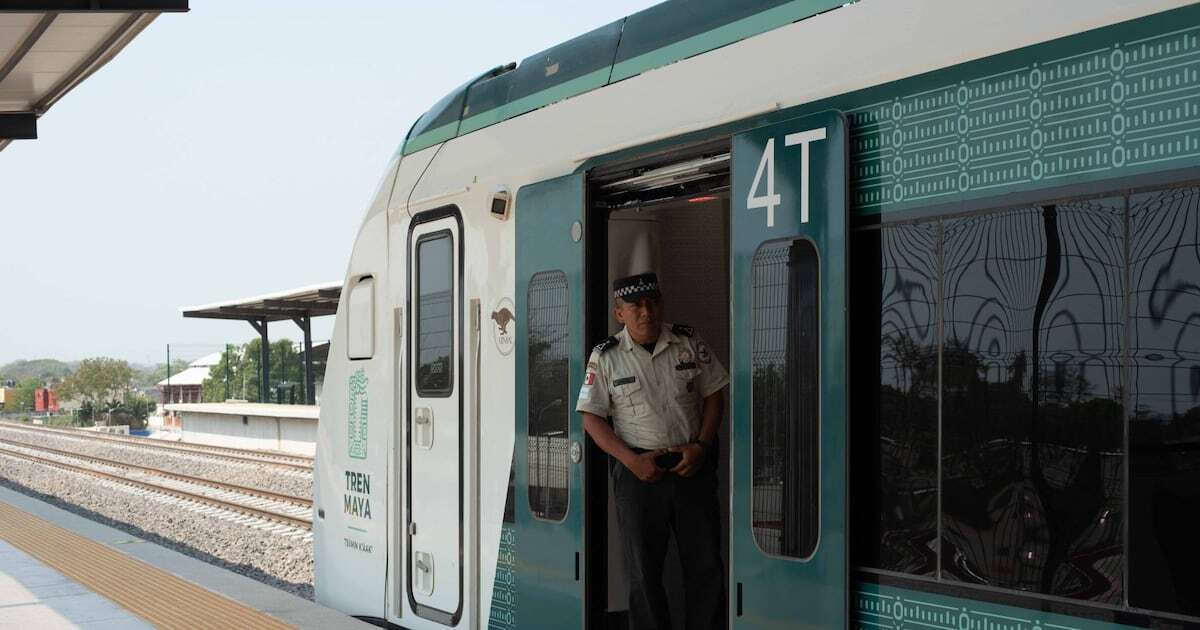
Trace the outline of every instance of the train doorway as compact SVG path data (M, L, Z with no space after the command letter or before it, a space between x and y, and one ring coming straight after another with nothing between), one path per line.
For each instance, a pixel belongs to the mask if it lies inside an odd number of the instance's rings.
M593 344L621 330L612 315L612 283L617 278L651 271L658 275L663 294L664 322L691 326L724 366L730 366L730 146L727 138L591 171L588 179L589 201L587 257L588 297L588 341ZM588 526L587 530L589 615L595 628L625 628L629 607L629 584L623 558L610 466L620 466L590 442L587 475ZM724 420L717 438L718 498L721 526L720 551L724 567L728 567L729 443L729 397L726 389ZM664 579L674 629L684 630L687 616L679 552L673 538L665 562Z

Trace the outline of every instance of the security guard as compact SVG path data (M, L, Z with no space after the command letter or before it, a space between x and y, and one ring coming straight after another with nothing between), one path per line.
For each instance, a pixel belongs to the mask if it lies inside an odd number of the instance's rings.
M584 429L600 447L620 463L612 466L617 515L630 582L630 629L635 630L670 630L672 626L662 576L669 535L674 534L681 560L686 598L686 627L692 630L725 628L726 602L718 510L715 441L723 413L723 390L729 381L727 372L689 326L662 324L663 307L656 274L646 273L614 281L614 316L625 328L598 345L591 354L576 409L584 414Z

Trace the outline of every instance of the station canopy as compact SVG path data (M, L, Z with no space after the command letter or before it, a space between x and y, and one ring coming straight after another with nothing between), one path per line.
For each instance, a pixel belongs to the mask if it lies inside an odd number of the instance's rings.
M314 285L258 296L198 306L188 306L180 309L185 318L225 319L269 322L295 319L302 317L316 317L336 314L343 284L339 282Z
M315 404L315 375L313 369L315 358L311 329L311 320L315 317L335 315L343 286L341 282L314 285L253 297L198 306L183 307L179 310L185 318L240 320L248 322L260 335L260 401L268 400L269 369L270 363L269 323L290 320L303 331L304 377L305 400L309 404Z
M14 140L37 138L37 119L69 91L110 61L162 12L187 12L188 0L0 0L0 151Z

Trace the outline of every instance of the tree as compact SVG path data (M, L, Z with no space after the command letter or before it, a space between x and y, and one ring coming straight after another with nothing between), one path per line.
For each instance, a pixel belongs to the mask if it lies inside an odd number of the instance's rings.
M230 399L239 399L260 403L259 388L261 353L261 340L256 338L243 345L224 351L219 361L210 371L202 386L202 399L207 402L215 402ZM270 385L267 389L269 402L274 400L274 393L270 386L285 382L300 384L297 395L302 392L304 374L303 357L293 341L285 338L270 343Z
M4 410L12 412L26 412L34 410L35 396L35 390L44 386L43 380L36 378L29 378L20 382L14 390L10 399L5 401Z
M36 359L34 360L18 360L0 367L0 381L9 380L19 381L36 380L40 383L48 381L56 381L64 378L70 374L71 368L68 363L52 359Z
M117 400L129 390L133 373L128 363L123 360L103 357L82 360L75 372L65 380L60 389L60 397L64 399L78 399L90 406L94 413L97 408L102 409L104 404Z

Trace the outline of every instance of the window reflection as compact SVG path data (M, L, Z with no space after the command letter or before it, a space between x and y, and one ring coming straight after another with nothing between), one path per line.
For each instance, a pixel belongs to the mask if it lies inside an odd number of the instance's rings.
M1200 213L1200 192L1195 188L1136 195L1130 198L1132 313L1130 449L1131 453L1130 602L1134 606L1192 614L1200 613L1200 583L1193 575L1200 562L1200 545L1196 538L1196 515L1200 513Z
M943 574L945 578L1102 602L1120 603L1124 555L1122 542L1123 448L1121 365L1124 328L1124 202L1120 199L1015 210L944 221L943 470Z
M819 525L819 399L817 386L819 382L819 265L816 251L810 241L798 240L764 244L753 258L754 286L753 297L752 398L752 530L758 546L768 554L802 558L811 555L817 544Z
M863 530L855 549L858 563L894 571L929 576L936 572L937 502L937 398L938 394L937 317L937 223L891 226L859 233L853 247L857 296L851 310L856 330L851 339L855 345L854 382L875 384L854 395L859 410L852 424L858 456L852 469L856 486L878 488L875 493L856 493L852 498L856 527Z
M569 384L568 329L569 297L567 278L562 271L539 272L531 278L528 290L529 389L527 462L528 468L528 497L531 511L538 517L553 520L561 520L567 512L569 497L569 399L568 392Z
M451 361L453 350L453 286L451 276L453 272L452 241L449 232L441 232L423 238L417 244L418 303L417 308L417 372L416 385L419 396L449 396L453 389L453 368Z

